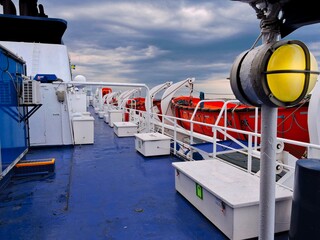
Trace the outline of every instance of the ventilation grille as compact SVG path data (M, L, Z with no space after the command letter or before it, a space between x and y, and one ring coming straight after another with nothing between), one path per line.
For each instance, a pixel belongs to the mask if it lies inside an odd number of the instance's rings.
M23 80L23 85L22 100L21 104L28 105L40 104L41 103L40 98L40 84L38 81L30 80L25 80L24 82Z
M11 92L10 83L8 82L0 82L0 104L3 105L9 105L13 104Z

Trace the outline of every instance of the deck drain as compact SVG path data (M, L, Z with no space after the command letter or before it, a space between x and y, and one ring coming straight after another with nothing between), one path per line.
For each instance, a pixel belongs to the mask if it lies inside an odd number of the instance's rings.
M135 212L140 212L138 213L145 211L141 208L137 208L136 207Z

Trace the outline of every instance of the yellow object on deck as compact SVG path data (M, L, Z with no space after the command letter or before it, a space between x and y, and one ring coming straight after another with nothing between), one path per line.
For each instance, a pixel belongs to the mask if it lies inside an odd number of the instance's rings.
M32 160L24 160L16 164L17 169L18 168L23 167L31 167L47 165L54 165L55 163L55 158L51 158L53 159L51 159L47 160L49 159Z
M24 176L28 175L41 174L46 174L54 172L55 168L55 158L50 158L48 159L26 160L22 160L15 165L14 172L15 175Z

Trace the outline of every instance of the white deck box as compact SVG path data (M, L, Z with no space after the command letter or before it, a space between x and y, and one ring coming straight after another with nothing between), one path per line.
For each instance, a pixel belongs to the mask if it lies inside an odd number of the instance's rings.
M158 133L137 133L139 134L135 134L135 149L145 156L169 155L170 153L170 140L171 138L165 135Z
M230 239L235 240L253 238L259 236L259 177L249 174L242 170L232 166L219 160L200 160L202 161L176 162L172 164L175 168L175 188L180 193L217 227ZM276 201L275 232L289 231L290 223L292 197L292 191L277 185L276 188Z
M81 115L83 116L76 116L72 118L73 130L74 136L74 140L75 144L93 144L94 142L94 118L91 116Z
M105 123L109 124L107 123L109 123L109 114L107 113L105 113L103 118Z
M113 123L116 122L120 122L122 121L123 111L121 110L108 110L109 119L108 123L110 127L113 127Z
M125 137L134 136L137 132L138 128L137 124L135 124L131 122L115 122L113 123L114 133L119 137Z
M98 111L98 115L100 119L101 117L101 120L104 116L105 112L103 111Z
M86 116L91 116L91 113L89 112L81 112L81 115Z

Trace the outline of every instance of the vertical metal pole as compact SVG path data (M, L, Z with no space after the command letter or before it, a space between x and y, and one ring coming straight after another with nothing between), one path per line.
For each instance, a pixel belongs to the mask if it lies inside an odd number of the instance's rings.
M259 226L260 224L259 233L259 240L270 240L274 239L275 210L275 194L276 154L277 121L277 108L262 105L261 108L262 123L261 124L261 148L260 171L260 207L259 209L260 217ZM268 32L263 34L263 38L262 39L264 43L269 42L276 41L279 36L280 35L273 32Z
M260 171L260 229L259 240L270 240L274 239L275 208L275 190L276 150L276 132L277 128L276 124L277 120L277 108L274 108L266 106L262 106L261 109L262 120L261 139L261 148Z

